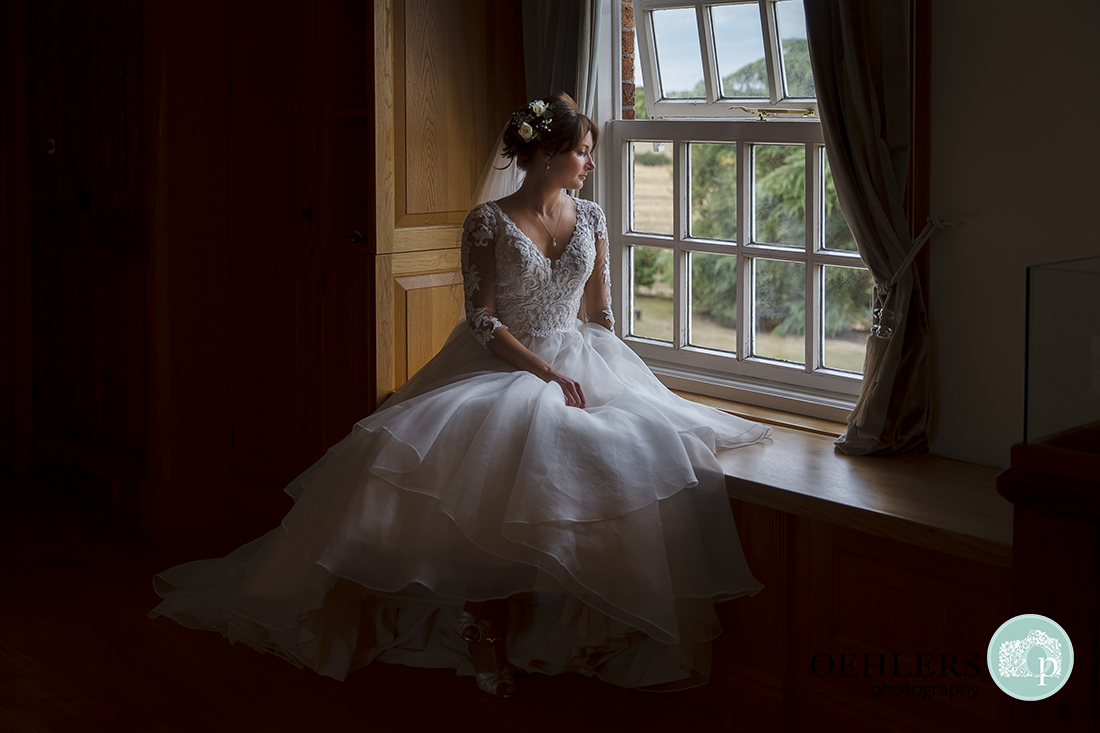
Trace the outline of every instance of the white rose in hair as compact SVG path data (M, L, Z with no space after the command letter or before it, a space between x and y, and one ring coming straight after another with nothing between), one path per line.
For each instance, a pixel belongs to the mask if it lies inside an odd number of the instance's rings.
M524 122L519 126L518 131L519 136L526 142L530 141L534 134L534 131L532 127L529 123Z
M536 116L541 116L545 112L546 112L549 106L545 101L541 100L537 100L529 104L530 108Z

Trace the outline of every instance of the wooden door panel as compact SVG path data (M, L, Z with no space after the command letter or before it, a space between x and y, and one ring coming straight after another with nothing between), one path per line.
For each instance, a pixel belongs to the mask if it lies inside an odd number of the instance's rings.
M360 250L330 246L325 248L324 325L325 356L324 377L325 445L331 445L343 438L357 421L371 414L376 407L373 377L374 371L374 276L375 256Z
M520 4L509 0L466 0L460 4L448 0L397 0L394 4L394 114L396 226L407 227L462 223L476 184L502 124L526 98L523 72L522 21Z
M456 248L408 252L376 256L376 319L377 399L380 404L437 352L451 329L461 316L463 299L460 268L460 250ZM409 292L438 289L440 293L426 300L423 294L413 296L413 360L411 372L409 357Z
M404 383L435 355L443 345L447 337L463 314L462 301L463 296L461 272L456 271L398 277L394 279L395 347L395 388Z
M319 456L320 360L320 278L302 277L302 271L312 275L311 258L289 250L287 241L268 242L285 246L272 248L271 253L244 253L234 261L233 344L232 384L233 390L233 469L276 486L283 486Z
M813 707L821 697L848 704L852 710L870 701L870 686L875 682L926 684L965 683L982 689L973 699L936 697L929 702L918 696L894 696L877 699L866 711L890 711L902 719L921 720L923 729L950 729L961 714L970 721L970 730L1001 730L1008 722L1008 697L987 693L994 688L983 660L990 634L1009 616L1010 570L816 522L811 525L809 595L819 603L819 612L809 614L807 649L795 654L808 660L816 653L850 654L862 664L864 654L887 654L888 666L882 678L874 667L869 676L837 674L818 676L803 666L803 681L819 693L801 699L806 717L819 717L824 711ZM942 655L955 655L955 677L949 669L945 678ZM897 677L893 669L893 654L899 654ZM918 670L918 660L928 663L924 670Z
M142 120L142 3L131 0L97 4L44 1L27 4L26 35L28 109L22 111L30 149L43 152L27 158L29 247L28 326L34 335L30 351L33 422L51 451L143 463L146 459L145 386L145 244L141 236L144 206Z
M436 285L407 291L407 340L408 346L407 367L410 374L415 374L440 350L462 314L461 301L461 276ZM451 277L459 273L445 273Z
M280 489L323 453L321 398L321 265L314 234L315 122L313 12L305 3L276 0L258 8L237 6L233 17L235 43L231 60L231 219L233 286L231 326L233 345L231 379L233 435L232 469Z

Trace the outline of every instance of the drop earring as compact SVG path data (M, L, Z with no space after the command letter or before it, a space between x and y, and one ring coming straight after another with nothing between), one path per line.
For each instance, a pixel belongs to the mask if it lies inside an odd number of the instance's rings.
M549 170L551 165L551 162L548 158L546 166L546 170Z

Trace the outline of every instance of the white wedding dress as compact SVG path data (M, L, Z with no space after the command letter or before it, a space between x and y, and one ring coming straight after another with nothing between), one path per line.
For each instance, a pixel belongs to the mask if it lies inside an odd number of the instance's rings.
M463 242L467 321L456 326L440 353L379 409L285 489L297 502L278 528L222 558L189 563L158 574L153 585L164 600L149 616L166 615L189 627L209 629L337 679L374 660L473 673L466 644L453 628L465 601L508 598L507 652L512 665L529 672L575 671L627 687L683 687L707 681L711 640L721 632L713 603L760 590L744 561L715 452L767 438L770 429L682 399L669 392L623 342L601 325L579 321L578 312L610 312L606 225L600 208L578 199L577 229L558 261L549 261L495 203L481 204L466 219ZM581 383L588 407L567 407L560 386L509 366L483 346L501 325L557 370Z

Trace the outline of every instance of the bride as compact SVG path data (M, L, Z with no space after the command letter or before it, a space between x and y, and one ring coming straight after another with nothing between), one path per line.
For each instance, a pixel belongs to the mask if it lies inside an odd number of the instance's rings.
M607 226L598 205L562 193L580 187L591 170L598 130L565 93L525 105L512 116L503 134L503 153L525 174L517 191L474 207L464 223L461 249L467 312L436 357L286 489L297 502L278 527L223 558L186 563L156 575L153 587L164 600L152 612L193 628L209 629L337 679L372 661L458 669L491 695L509 696L517 690L512 672L579 672L625 687L675 689L707 682L711 640L721 632L713 604L760 590L742 554L715 452L761 441L771 429L686 401L669 392L613 332Z

